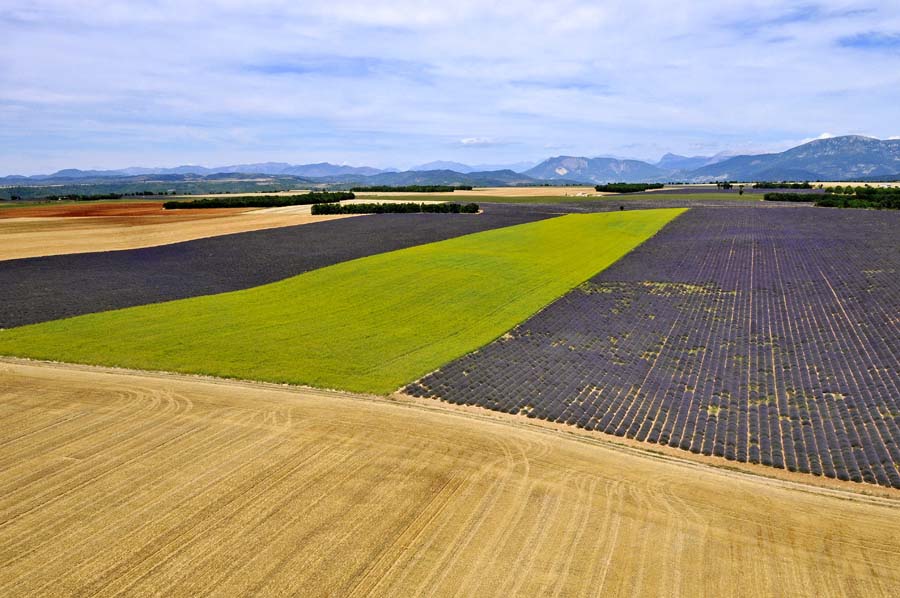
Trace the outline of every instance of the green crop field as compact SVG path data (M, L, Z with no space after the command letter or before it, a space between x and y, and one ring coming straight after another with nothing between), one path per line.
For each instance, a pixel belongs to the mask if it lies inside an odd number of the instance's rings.
M447 362L488 343L580 283L625 255L685 210L667 209L566 216L485 232L342 263L252 289L88 315L0 331L0 354L61 361L282 382L386 394Z

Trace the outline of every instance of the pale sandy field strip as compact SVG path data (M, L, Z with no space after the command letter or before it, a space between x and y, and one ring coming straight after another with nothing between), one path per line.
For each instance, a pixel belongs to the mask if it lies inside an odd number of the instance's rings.
M0 369L0 595L217 595L464 596L891 596L900 588L900 505L896 501L812 488L678 461L567 434L431 407L301 389L6 361Z
M157 246L222 235L304 224L349 217L345 215L323 216L310 216L307 208L306 213L260 213L252 211L231 215L223 215L183 218L175 216L101 217L74 218L62 217L39 218L41 217L0 219L0 260L78 253L132 249Z
M350 217L355 215L333 215L311 216L311 205L302 205L250 210L234 214L204 214L205 210L179 210L176 214L104 217L32 217L0 219L0 260L78 253L132 249L157 246L222 235L306 224ZM366 203L373 200L358 199L340 202L344 204ZM409 203L401 199L388 199L383 203Z

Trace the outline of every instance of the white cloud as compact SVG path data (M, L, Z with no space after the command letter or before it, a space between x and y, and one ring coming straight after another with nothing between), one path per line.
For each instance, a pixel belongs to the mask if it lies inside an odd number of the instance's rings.
M460 140L460 143L464 145L491 145L495 143L493 139L484 137L468 137Z
M366 162L382 166L435 159L509 161L541 159L550 148L563 148L566 153L658 156L666 151L688 154L698 146L711 153L726 149L780 149L824 130L838 134L896 128L896 91L900 83L900 56L891 52L851 52L835 43L844 36L866 31L900 31L900 8L894 0L872 0L869 12L848 12L860 4L853 0L820 0L796 12L783 0L695 0L672 9L669 0L576 0L511 2L387 0L258 0L136 1L120 5L99 0L7 0L0 15L5 44L0 66L0 164L11 171L44 172L51 166L118 166L138 150L159 164L214 160L208 156L296 161L319 160Z

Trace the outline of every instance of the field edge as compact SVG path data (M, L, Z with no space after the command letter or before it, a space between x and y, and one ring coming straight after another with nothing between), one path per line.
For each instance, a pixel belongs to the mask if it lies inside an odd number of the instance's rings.
M503 413L477 406L458 405L439 400L413 397L400 392L383 395L284 383L156 370L147 370L26 358L0 355L0 373L4 373L3 364L114 375L125 375L151 379L197 382L252 389L278 390L295 395L301 400L303 394L354 400L424 411L488 423L503 427L521 428L638 457L660 461L688 469L710 471L726 476L735 476L745 481L765 484L784 489L828 496L839 499L900 509L900 490L889 488L779 470L755 464L733 462L714 457L689 453L661 445L657 446L571 426L523 416Z

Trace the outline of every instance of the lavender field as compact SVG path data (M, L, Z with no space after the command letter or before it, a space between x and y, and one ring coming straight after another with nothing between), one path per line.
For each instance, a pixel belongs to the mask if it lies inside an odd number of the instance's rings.
M641 247L493 343L440 369L405 389L411 394L520 414L709 455L846 480L900 488L900 276L900 213L855 210L736 207L691 209Z

